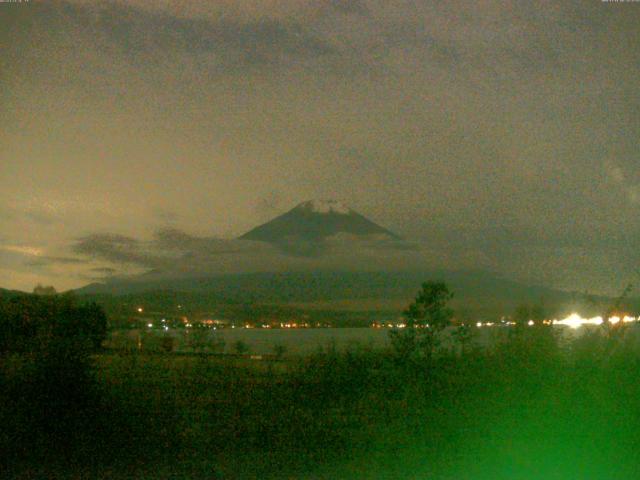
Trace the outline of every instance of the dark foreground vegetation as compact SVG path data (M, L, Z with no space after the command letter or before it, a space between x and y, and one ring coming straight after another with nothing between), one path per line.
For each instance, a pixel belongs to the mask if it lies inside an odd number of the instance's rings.
M491 347L475 348L470 329L458 331L458 344L444 348L438 341L438 332L451 321L446 288L433 284L424 288L414 305L407 310L408 323L416 327L397 334L391 351L374 351L359 347L340 353L330 347L309 357L259 361L238 357L101 352L98 347L104 320L96 306L79 306L70 298L28 296L3 301L0 307L1 322L0 463L3 478L17 478L378 479L636 479L640 470L640 348L634 326L606 327L589 330L572 340L543 325L505 329ZM91 328L77 327L77 318L91 319Z

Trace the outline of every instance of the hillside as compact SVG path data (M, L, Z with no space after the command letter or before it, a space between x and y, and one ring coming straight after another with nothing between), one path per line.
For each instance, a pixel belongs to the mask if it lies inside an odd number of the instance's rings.
M522 284L482 271L453 272L439 271L416 271L412 272L318 272L242 274L150 282L146 281L122 280L104 284L93 284L75 291L82 295L120 296L127 295L131 302L162 303L188 302L202 309L216 308L224 304L296 305L311 309L316 302L319 308L327 310L369 310L369 307L357 307L368 303L364 300L394 300L390 302L379 302L381 310L403 310L399 306L408 304L415 295L423 281L433 279L446 281L455 294L454 307L461 311L489 318L511 313L521 303L543 303L548 310L565 312L578 308L586 312L592 308L581 294ZM608 298L600 297L597 302L611 302Z

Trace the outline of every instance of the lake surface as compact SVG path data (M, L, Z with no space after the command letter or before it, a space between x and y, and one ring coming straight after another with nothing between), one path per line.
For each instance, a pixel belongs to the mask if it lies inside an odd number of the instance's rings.
M389 345L389 329L359 328L269 329L251 328L253 329L238 328L234 329L210 330L170 330L166 332L159 330L125 330L113 332L109 345L115 348L135 349L139 344L143 350L160 350L164 338L172 338L174 352L189 352L194 350L194 345L202 345L204 351L224 353L236 353L236 344L240 341L248 347L247 353L259 355L273 354L276 346L283 346L287 354L307 354L334 346L338 351L359 346L363 347L382 348ZM488 328L474 329L474 343L481 345L489 345L507 335L510 327L492 327ZM575 330L565 327L553 327L561 329L562 333L568 337L579 335L593 327L585 327ZM640 328L636 324L627 332L636 341L640 341Z

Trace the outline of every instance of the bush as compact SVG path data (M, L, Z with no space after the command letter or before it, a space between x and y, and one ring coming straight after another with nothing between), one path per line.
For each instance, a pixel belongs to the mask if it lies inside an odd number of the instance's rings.
M234 349L237 355L244 355L248 353L249 351L249 347L246 343L241 340L239 340L234 343Z

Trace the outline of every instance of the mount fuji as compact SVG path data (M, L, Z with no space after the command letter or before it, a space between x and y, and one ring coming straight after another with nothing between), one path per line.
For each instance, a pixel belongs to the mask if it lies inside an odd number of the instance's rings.
M328 238L342 233L359 237L379 236L399 240L399 236L375 223L341 203L333 200L310 200L301 203L294 208L264 224L258 226L238 238L242 240L260 241L276 245L289 244L297 242L321 242Z
M405 302L411 299L421 282L427 279L440 279L449 283L456 292L456 297L469 308L485 315L497 315L514 308L518 302L533 302L543 298L551 305L566 303L571 294L543 287L520 284L493 273L475 270L445 270L431 265L411 243L339 202L309 200L228 242L222 252L218 241L205 238L182 242L181 256L175 256L176 245L171 244L175 265L159 256L160 267L137 275L115 277L75 290L80 294L140 295L146 304L152 304L160 298L183 295L191 303L209 309L221 304L260 303L277 305L295 302L335 302L373 299Z

